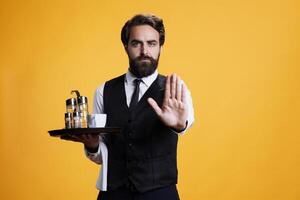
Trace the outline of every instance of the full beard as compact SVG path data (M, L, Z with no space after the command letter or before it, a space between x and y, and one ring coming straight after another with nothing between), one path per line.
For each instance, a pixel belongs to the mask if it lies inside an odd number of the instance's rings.
M134 59L129 59L129 63L130 67L129 69L131 73L132 73L138 78L140 78L148 76L154 73L157 68L159 59L159 55L157 59L157 60L151 57L145 56L140 56Z

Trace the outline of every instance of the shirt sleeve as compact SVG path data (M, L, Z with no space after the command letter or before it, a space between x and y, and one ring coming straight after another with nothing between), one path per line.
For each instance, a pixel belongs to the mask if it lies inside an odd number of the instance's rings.
M92 113L95 114L102 114L106 113L104 111L104 107L103 98L104 88L105 84L103 84L99 86L96 90L94 94L93 104Z
M104 143L101 140L101 136L99 136L99 140L99 144L98 148L97 152L93 152L93 153L88 151L87 148L84 148L85 155L92 161L98 164L102 164L103 163L102 160L101 150L100 146L103 144L100 144L100 143Z
M93 104L92 113L95 114L104 114L103 94L105 84L101 84L96 90L94 94ZM85 147L84 149L85 155L92 161L98 164L102 164L103 159L101 158L104 156L108 156L106 155L101 155L106 152L107 154L107 151L103 152L100 151L107 148L105 144L102 140L101 136L99 136L99 143L98 150L95 152L89 152Z

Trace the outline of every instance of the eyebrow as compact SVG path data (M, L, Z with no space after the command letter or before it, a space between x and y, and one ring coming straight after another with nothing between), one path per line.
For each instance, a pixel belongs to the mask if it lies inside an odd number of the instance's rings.
M139 43L143 43L143 41L135 39L130 42L131 43L135 43L135 42ZM153 43L153 42L157 43L159 41L155 40L148 40L145 42L149 43Z
M157 43L159 41L155 40L148 40L147 43L153 43L153 42Z

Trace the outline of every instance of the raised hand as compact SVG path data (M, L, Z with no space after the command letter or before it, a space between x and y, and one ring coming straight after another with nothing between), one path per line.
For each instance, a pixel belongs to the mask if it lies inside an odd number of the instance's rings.
M170 75L172 76L167 76L165 92L163 103L161 109L153 98L148 98L148 102L154 110L160 119L165 125L178 131L183 130L186 126L186 124L188 113L187 105L186 100L186 87L182 82L180 78L175 74Z

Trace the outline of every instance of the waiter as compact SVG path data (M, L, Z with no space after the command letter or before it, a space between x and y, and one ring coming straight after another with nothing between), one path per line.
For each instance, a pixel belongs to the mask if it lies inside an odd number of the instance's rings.
M129 67L127 73L106 82L96 89L93 106L93 113L107 113L106 127L122 127L122 134L108 135L101 137L90 135L74 136L73 140L84 144L87 157L93 161L102 165L97 184L99 191L98 199L105 200L179 200L179 195L176 187L177 181L177 146L178 136L185 132L194 121L194 111L190 93L181 79L175 74L164 76L158 73L157 69L161 50L165 40L165 31L162 19L153 15L138 14L126 22L121 31L121 39L129 60Z

